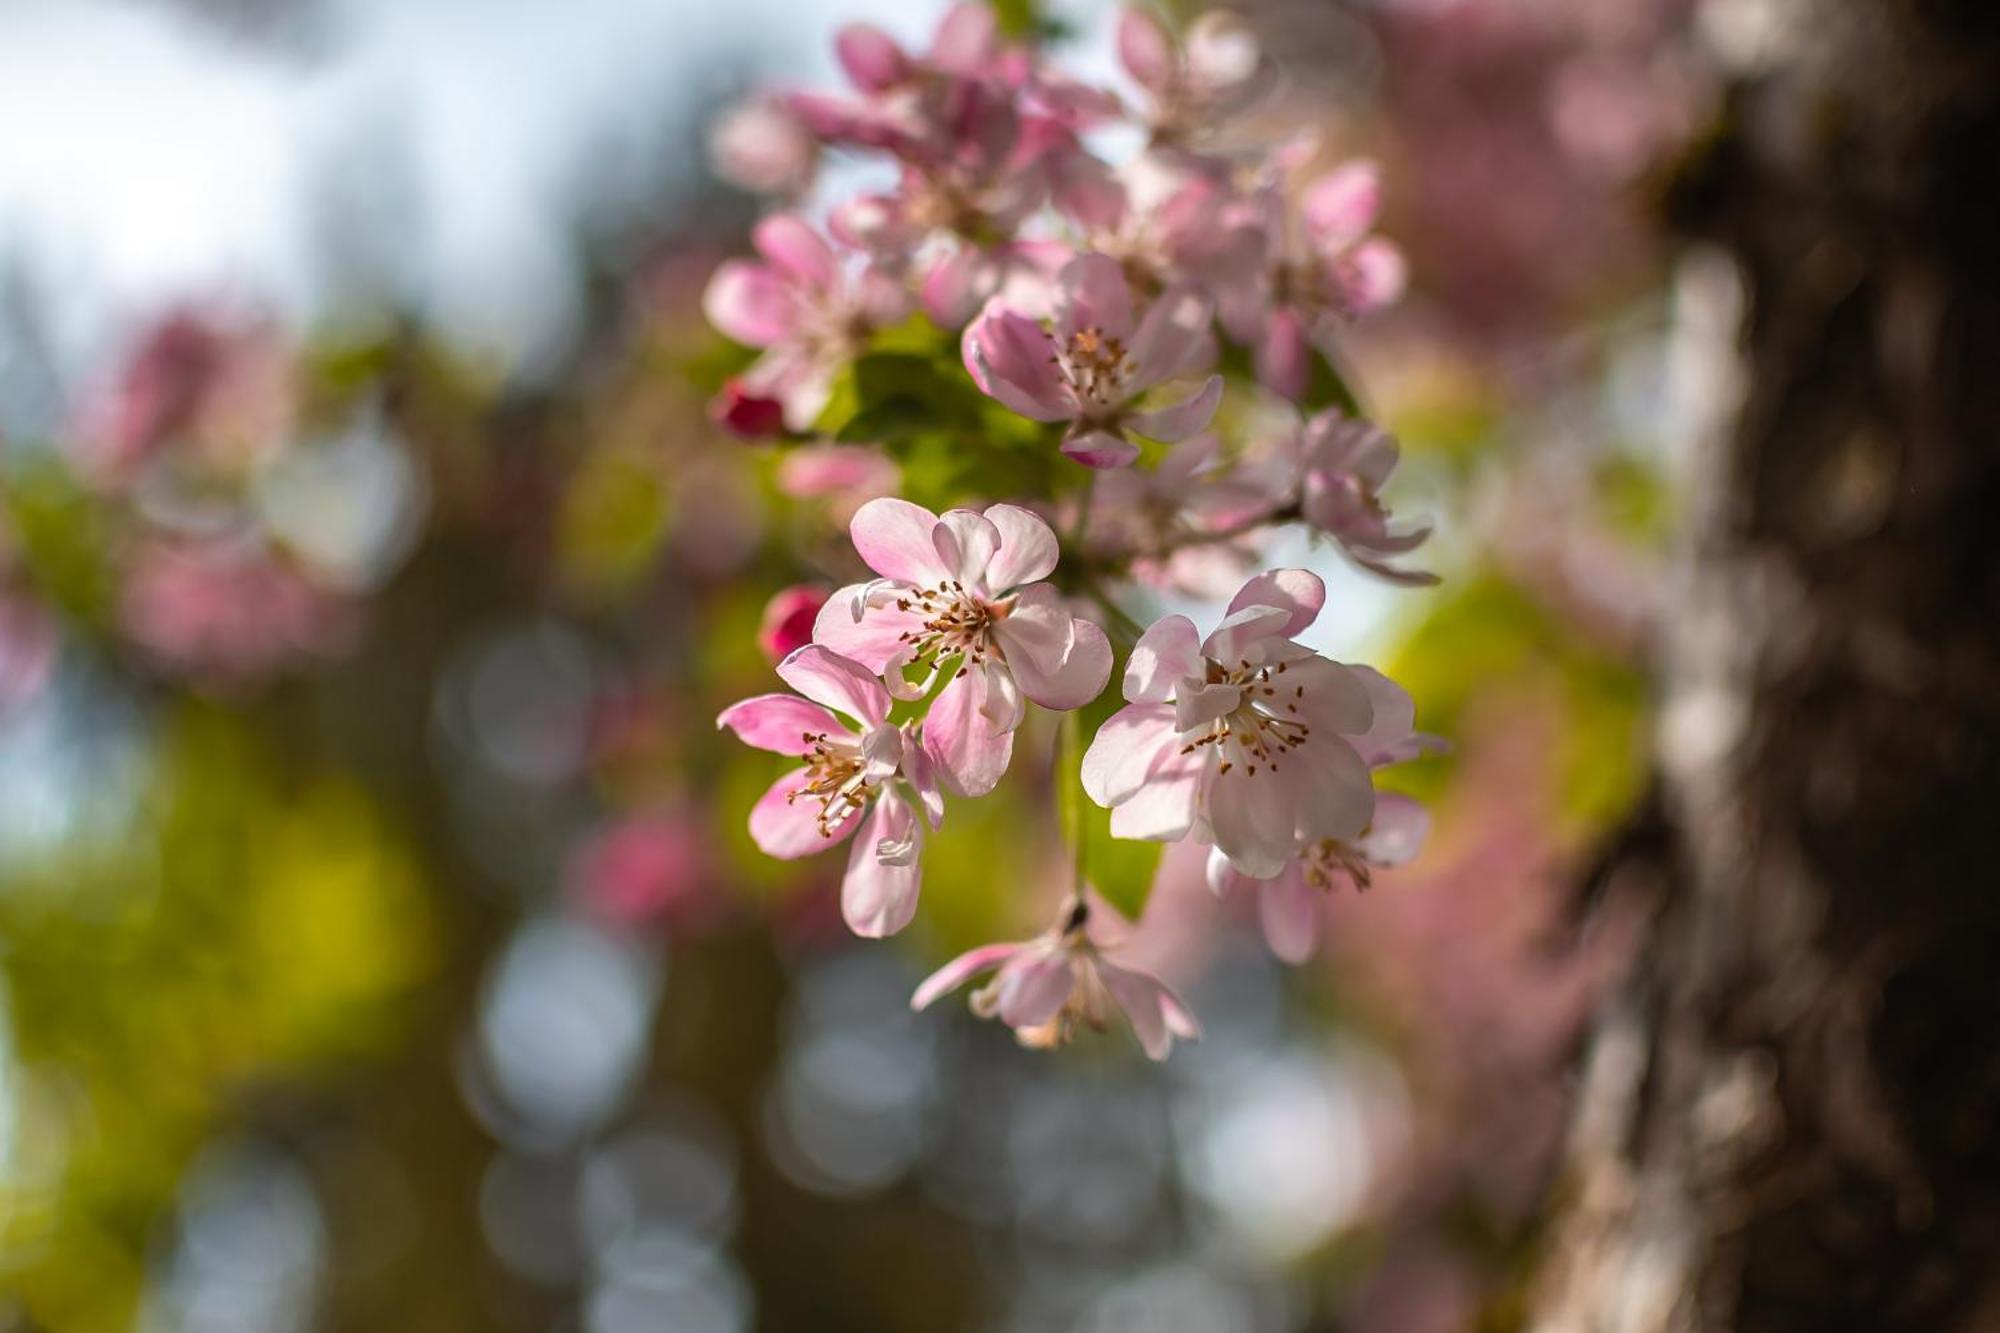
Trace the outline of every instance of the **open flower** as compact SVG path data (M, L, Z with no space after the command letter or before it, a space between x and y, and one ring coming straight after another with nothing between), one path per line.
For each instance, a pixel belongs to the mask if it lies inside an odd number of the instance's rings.
M919 698L930 686L908 682L905 668L921 662L935 669L956 658L955 678L931 702L922 742L958 793L980 796L995 787L1011 759L1012 734L1024 715L1024 698L1059 711L1078 707L1098 696L1108 678L1112 653L1101 628L1069 614L1055 588L1041 581L1056 567L1059 551L1053 532L1037 515L1013 505L997 504L983 512L953 510L940 517L908 501L884 497L865 504L855 515L850 531L861 558L881 577L837 591L819 613L814 639L887 678L891 689Z
M1371 731L1374 711L1362 676L1292 641L1316 617L1324 601L1324 583L1307 570L1279 569L1248 580L1232 601L1225 620L1204 640L1183 616L1167 616L1148 629L1133 650L1123 681L1127 706L1105 721L1083 759L1081 777L1088 795L1112 811L1113 836L1171 842L1189 837L1214 844L1240 874L1264 880L1281 872L1303 839L1359 837L1373 818L1374 796L1367 763L1354 742Z
M908 297L899 284L867 265L851 270L817 232L795 216L776 215L760 221L751 238L763 261L731 260L719 266L704 294L704 311L712 324L730 338L764 352L737 381L726 387L724 401L711 410L718 420L741 434L771 426L769 403L776 403L783 425L794 431L808 430L826 404L834 376L860 349L870 331L901 319L907 311Z
M1337 324L1395 303L1406 283L1406 262L1394 243L1371 234L1380 208L1380 173L1372 162L1355 160L1306 181L1295 201L1282 182L1273 181L1260 191L1253 205L1266 245L1263 281L1223 292L1222 319L1234 338L1253 347L1259 383L1297 403L1309 389L1313 349L1332 334Z
M1125 1014L1148 1057L1160 1061L1170 1052L1174 1038L1197 1040L1200 1034L1196 1021L1176 995L1154 977L1110 963L1087 935L1088 907L1077 898L1058 925L1031 941L982 946L956 958L923 982L912 996L911 1007L919 1011L979 973L996 969L994 979L971 995L971 1008L980 1018L996 1018L1012 1028L1023 1045L1041 1049L1067 1044L1081 1025L1104 1031L1114 1008Z
M752 809L748 825L754 842L770 856L792 859L816 853L860 830L851 851L843 884L842 911L847 924L858 936L881 937L900 931L913 917L920 886L924 816L935 830L944 810L928 756L911 726L889 724L890 694L869 671L820 645L807 645L777 664L777 674L800 695L770 694L743 700L723 711L717 721L752 746L799 758L804 762L778 779Z
M1141 394L1167 380L1192 372L1210 350L1211 305L1207 298L1183 286L1167 289L1138 316L1129 280L1116 260L1090 253L1071 260L1058 275L1054 332L996 299L965 330L963 360L980 390L1034 421L1070 421L1061 447L1065 454L1092 467L1123 467L1139 455L1127 432L1172 443L1203 430L1215 414L1223 390L1220 376L1210 375L1202 388L1176 405L1140 412L1130 405Z
M1218 848L1211 851L1207 872L1210 886L1219 895L1255 888L1262 930L1273 952L1292 964L1305 961L1315 950L1329 890L1343 881L1363 890L1371 886L1374 870L1402 865L1415 857L1428 833L1431 815L1418 801L1398 793L1377 792L1371 822L1354 838L1323 837L1306 839L1275 878L1259 881L1240 875ZM1414 731L1414 708L1407 693L1374 669L1359 666L1350 668L1361 681L1373 705L1374 721L1367 732L1351 740L1373 770L1444 748L1444 741Z
M1396 568L1388 561L1417 549L1432 534L1428 521L1397 529L1379 494L1399 461L1398 443L1376 424L1329 409L1306 422L1299 437L1302 513L1309 526L1333 539L1357 565L1391 582L1415 587L1437 583L1435 574Z

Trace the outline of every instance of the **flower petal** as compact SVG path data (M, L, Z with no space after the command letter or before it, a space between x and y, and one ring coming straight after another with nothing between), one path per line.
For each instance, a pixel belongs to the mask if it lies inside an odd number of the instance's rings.
M1066 949L1047 940L1023 949L1001 969L998 979L997 1013L1003 1023L1018 1030L1037 1027L1053 1019L1069 996L1075 982L1072 961Z
M1136 5L1126 7L1120 12L1116 32L1116 43L1119 60L1129 75L1144 88L1157 95L1169 89L1178 63L1170 37L1152 14Z
M1200 795L1203 785L1211 780L1214 747L1204 747L1193 755L1182 755L1172 743L1159 758L1143 784L1131 797L1113 809L1109 829L1116 838L1169 842L1184 839L1194 827L1200 812Z
M796 650L777 665L776 673L798 693L858 720L870 728L879 725L887 715L891 702L889 693L876 676L860 665L821 645L813 644Z
M1352 668L1313 653L1288 660L1283 682L1293 688L1299 717L1311 726L1315 734L1334 733L1354 739L1371 733L1375 707L1364 679Z
M1040 706L1057 711L1066 711L1088 704L1102 694L1109 676L1113 655L1104 631L1093 622L1078 618L1072 620L1073 640L1069 651L1054 671L1046 671L1031 657L1011 659L1013 672L1024 694Z
M1099 958L1096 964L1100 978L1131 1024L1135 1035L1148 1057L1156 1061L1165 1059L1172 1047L1173 1034L1169 1032L1166 1019L1166 987L1152 976L1122 968Z
M716 271L704 292L703 309L708 321L729 338L752 347L768 347L792 335L800 312L796 295L774 270L763 264L738 259L725 261Z
M1296 844L1297 804L1312 801L1312 793L1302 790L1301 776L1277 772L1265 765L1250 765L1235 754L1229 770L1219 772L1209 789L1208 813L1216 844L1239 872L1254 879L1268 879L1278 874L1289 861ZM1313 745L1307 744L1286 757L1288 761Z
M1087 330L1123 342L1134 333L1133 295L1121 264L1108 256L1094 252L1080 255L1064 266L1057 279L1056 325L1058 337L1065 339Z
M984 516L999 533L999 551L985 572L985 585L997 595L1045 579L1055 568L1059 559L1059 547L1054 533L1040 516L1027 509L1009 504L993 504L986 509Z
M1381 867L1396 867L1415 858L1428 834L1431 823L1430 813L1420 802L1399 793L1377 792L1375 801L1374 817L1368 830L1356 845L1368 861Z
M1213 307L1208 298L1188 288L1171 288L1154 300L1134 334L1128 351L1136 368L1131 387L1133 393L1192 370L1199 355L1208 346Z
M1214 417L1222 397L1223 381L1219 375L1211 375L1202 388L1179 403L1168 407L1132 414L1126 419L1129 428L1141 436L1170 443L1177 442L1206 429Z
M1128 658L1123 681L1124 696L1130 703L1156 703L1170 698L1179 680L1201 675L1201 657L1198 631L1186 616L1168 615L1157 621L1142 634Z
M954 509L941 516L932 536L938 557L953 578L976 590L982 591L987 587L983 576L1001 542L1000 532L983 514L967 509Z
M1013 731L999 731L980 711L985 694L984 669L967 667L934 698L922 729L923 746L940 769L946 786L957 795L975 797L991 792L1005 772L1011 759Z
M839 273L832 249L810 225L792 215L778 214L762 219L752 233L752 243L774 269L795 284L817 291L824 291L834 285Z
M1282 630L1293 614L1287 608L1251 605L1231 612L1203 642L1201 650L1208 659L1232 665L1245 661L1263 661L1273 646L1288 645Z
M1407 691L1374 668L1363 665L1349 665L1344 668L1361 687L1369 699L1372 716L1370 726L1362 733L1348 733L1355 748L1371 766L1378 766L1385 756L1392 754L1414 733L1415 706Z
M1316 241L1330 249L1344 249L1368 234L1380 212L1381 184L1379 168L1370 160L1354 160L1330 170L1307 185L1300 199L1301 212Z
M1298 839L1334 838L1351 842L1360 838L1373 819L1376 798L1368 766L1343 738L1317 730L1285 756L1285 772L1295 820L1293 832Z
M1052 364L1050 339L1038 323L1008 308L1000 297L994 297L967 327L961 343L965 366L979 388L1014 411L1033 420L1052 421L1073 417L1076 405L1056 365Z
M860 821L850 812L834 826L830 836L821 834L817 821L821 810L819 802L809 799L792 800L793 795L803 789L809 780L808 770L802 768L789 771L775 782L752 808L749 818L749 831L754 842L765 854L781 859L795 859L819 852L837 843L851 833Z
M851 23L841 28L835 37L835 51L842 68L857 87L869 92L880 92L909 78L912 62L897 42L885 32L871 24Z
M1296 568L1283 568L1262 573L1248 580L1231 600L1227 612L1232 615L1248 607L1274 607L1286 610L1290 617L1279 632L1284 638L1293 638L1314 622L1324 606L1326 592L1323 580L1308 570Z
M813 641L879 675L893 658L908 645L904 635L921 630L922 615L890 605L870 606L857 622L853 614L854 597L868 585L851 585L838 591L818 610L813 631Z
M859 507L850 523L850 536L863 561L880 576L920 586L937 584L953 576L953 572L940 560L933 535L940 521L936 515L922 507L897 497L878 497Z
M957 988L976 975L1000 966L1024 947L1020 942L984 945L964 953L947 963L920 983L910 999L911 1010L922 1010L942 996Z
M1122 437L1103 430L1072 431L1061 443L1061 452L1075 461L1094 468L1115 468L1127 466L1140 456L1138 447Z
M990 72L986 67L993 58L997 27L997 14L990 5L972 0L964 0L948 9L935 32L929 52L930 62L941 69L965 75L983 75Z
M913 919L921 885L921 826L908 804L891 793L879 799L852 846L842 889L842 915L850 930L865 938L880 938L897 933Z
M1350 312L1358 316L1384 308L1398 300L1407 286L1408 274L1407 263L1399 248L1389 241L1372 238L1345 257L1341 267L1342 284Z
M1236 710L1242 702L1243 690L1240 686L1184 679L1177 689L1174 703L1176 728L1184 735L1204 728L1210 723Z
M1144 787L1161 756L1179 746L1172 705L1161 703L1131 704L1106 719L1088 747L1081 764L1081 782L1087 794L1100 806L1115 807L1130 799Z
M1264 936L1273 953L1285 962L1299 964L1310 958L1316 949L1325 891L1307 884L1296 863L1279 876L1261 885L1258 890L1258 910Z
M1310 385L1312 348L1303 323L1296 312L1286 305L1272 310L1256 350L1256 376L1259 383L1274 392L1296 403L1304 400Z
M824 707L793 695L772 693L742 700L726 709L717 718L717 727L733 729L742 741L758 748L793 756L802 756L812 748L808 736L824 734L852 735L849 729Z

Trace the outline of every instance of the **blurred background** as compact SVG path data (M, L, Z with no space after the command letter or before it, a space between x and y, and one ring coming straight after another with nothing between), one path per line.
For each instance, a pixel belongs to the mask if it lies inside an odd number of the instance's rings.
M1315 647L1389 669L1457 750L1398 775L1439 810L1424 857L1339 901L1319 959L1287 969L1176 849L1134 942L1202 1015L1208 1039L1153 1068L1121 1032L1048 1057L952 1006L912 1016L912 984L957 948L1037 931L1064 882L1047 794L1031 767L936 837L919 923L890 944L856 942L839 926L836 857L781 865L754 852L742 824L771 764L712 728L719 706L772 685L758 630L774 592L849 577L845 516L899 480L880 465L800 467L711 428L703 403L736 361L697 310L712 265L741 248L758 206L711 167L717 116L761 87L833 84L832 31L864 18L920 43L938 7L892 0L12 0L0 21L0 1329L268 1331L365 1329L1243 1331L1509 1328L1572 1095L1571 1057L1587 1017L1632 952L1636 904L1574 889L1648 787L1649 659L1679 491L1674 454L1722 400L1735 279L1664 240L1663 181L1715 115L1717 73L1759 59L1761 6L1730 0L1256 0L1244 9L1286 69L1281 116L1384 164L1389 232L1410 251L1413 296L1349 348L1376 413L1404 442L1397 511L1436 516L1438 589L1392 593L1336 562ZM1116 84L1108 3L1055 6L1077 68Z

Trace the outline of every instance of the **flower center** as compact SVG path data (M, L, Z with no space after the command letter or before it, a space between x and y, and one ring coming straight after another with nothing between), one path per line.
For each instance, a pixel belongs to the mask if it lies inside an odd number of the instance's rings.
M830 741L826 733L802 733L808 749L804 756L807 773L807 784L787 795L788 805L802 797L820 802L821 808L816 820L821 836L829 838L846 819L865 804L873 793L864 775L865 765L860 753L849 745Z
M1100 410L1114 406L1126 400L1123 385L1137 367L1122 340L1107 335L1095 326L1073 332L1066 341L1050 337L1055 350L1051 358L1079 403Z
M963 656L962 666L983 666L989 655L1004 661L1004 655L992 638L991 626L1011 611L1011 601L987 602L968 591L960 581L952 580L934 587L913 588L895 598L897 609L924 617L920 629L903 632L899 640L910 644L916 658L934 652L939 658L955 654Z
M1191 754L1204 745L1216 745L1221 758L1219 773L1226 773L1241 762L1250 776L1264 769L1275 774L1279 769L1278 757L1306 745L1311 728L1295 716L1307 696L1304 685L1286 686L1282 680L1288 664L1254 666L1245 660L1230 668L1210 659L1206 673L1207 683L1234 686L1241 691L1237 708L1213 720L1206 731L1182 747L1181 754Z
M1338 876L1344 875L1362 892L1372 886L1372 867L1360 850L1346 841L1329 838L1307 846L1301 857L1301 867L1308 884L1321 889L1330 889Z

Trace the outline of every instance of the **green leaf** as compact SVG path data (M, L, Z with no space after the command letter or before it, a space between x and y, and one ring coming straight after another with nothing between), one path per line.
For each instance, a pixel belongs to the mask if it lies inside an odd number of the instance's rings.
M1089 799L1082 786L1080 772L1083 754L1100 725L1122 706L1123 701L1117 689L1109 685L1097 700L1064 716L1055 774L1064 833L1075 851L1078 878L1095 889L1106 902L1134 922L1143 914L1165 847L1160 843L1113 838L1110 829L1110 812ZM1112 680L1120 679L1122 670L1113 670Z

